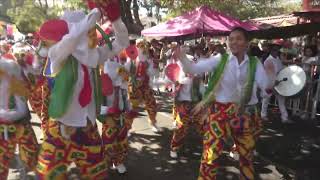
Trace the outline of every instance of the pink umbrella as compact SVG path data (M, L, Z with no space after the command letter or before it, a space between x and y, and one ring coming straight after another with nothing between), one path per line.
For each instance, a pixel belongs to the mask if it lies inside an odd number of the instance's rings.
M196 34L202 34L202 33L214 35L224 34L229 32L235 27L241 27L249 31L254 30L259 30L256 26L248 22L243 22L235 18L226 15L211 9L206 6L201 6L192 11L188 12L181 16L176 17L166 22L142 31L142 35L146 36L161 37L168 37L189 35Z

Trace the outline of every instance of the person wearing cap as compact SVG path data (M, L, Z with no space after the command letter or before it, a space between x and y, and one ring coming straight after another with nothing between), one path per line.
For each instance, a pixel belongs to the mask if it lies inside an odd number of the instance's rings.
M195 114L202 113L206 119L204 126L203 147L203 152L198 180L215 180L218 168L218 160L221 155L227 137L232 137L236 145L236 149L240 157L240 179L254 180L253 154L255 147L255 143L261 130L260 114L257 107L258 101L256 92L258 87L269 92L270 84L262 64L257 58L247 55L247 51L249 46L249 38L248 33L244 28L236 27L231 32L228 38L228 42L231 53L227 53L220 56L213 56L207 59L198 61L198 63L194 63L185 56L186 47L178 49L179 59L185 72L192 74L201 74L207 72L213 72L209 80L208 87L205 93L203 100L195 106L191 113ZM204 108L206 113L202 112Z
M20 172L21 178L26 178L26 172L28 171L35 170L37 162L37 155L39 146L30 121L31 115L27 103L27 99L30 92L25 81L23 79L21 69L15 60L1 57L0 60L0 127L0 175L1 179L7 179L8 175L10 162L15 156L16 146L18 146L20 159L23 163L24 166Z
M191 114L191 111L197 103L201 101L204 90L204 85L201 80L201 77L196 75L187 74L183 72L180 62L178 62L180 69L179 78L175 85L177 92L174 92L173 116L176 128L174 130L173 135L171 141L171 147L170 156L173 158L177 158L179 149L181 149L185 138L188 132L193 124L196 128L197 132L201 135L203 135L203 122L200 114L195 115L195 116Z
M101 14L98 8L93 8L87 16L81 11L68 11L59 19L50 20L44 23L40 28L39 34L42 46L38 48L38 53L43 57L47 57L47 65L45 69L46 76L54 77L54 82L49 101L49 117L48 128L38 156L37 175L38 179L67 179L67 168L73 161L80 170L81 178L88 179L107 179L107 166L103 156L102 140L99 135L96 123L97 114L100 114L101 98L99 83L99 73L98 64L103 65L106 60L118 54L122 49L127 47L129 42L127 29L121 20L119 12L115 12L116 16L107 12L107 17L111 21L116 38L110 46L97 47L98 40L95 27L97 21L101 18ZM112 1L107 7L114 5Z
M125 173L127 170L124 164L126 157L128 153L128 136L127 136L131 122L132 122L134 117L127 94L129 75L129 70L125 66L127 58L123 50L119 55L111 59L105 63L104 68L104 75L109 77L111 80L112 92L108 94L104 94L105 96L105 104L101 108L101 114L105 115L104 121L102 129L102 138L104 147L105 157L108 163L114 168L121 174Z
M282 70L284 66L283 65L279 57L279 48L275 46L274 45L271 49L269 57L264 61L264 66L266 70L267 74L269 78L273 83L274 84L276 80L276 76L280 70ZM282 123L292 123L292 121L288 119L288 113L286 109L285 102L285 97L277 94L275 95L281 114L281 119ZM272 94L263 97L261 111L261 117L264 121L268 119L267 115L267 111L270 99Z
M141 103L144 103L146 109L149 117L149 122L153 131L159 133L160 129L157 125L156 115L157 113L157 106L153 91L150 85L151 77L153 77L154 72L153 71L153 66L149 54L149 44L145 40L141 40L141 41L137 43L138 52L138 56L136 60L130 63L130 74L134 77L129 82L129 87L128 91L129 93L129 97L133 110L137 111Z

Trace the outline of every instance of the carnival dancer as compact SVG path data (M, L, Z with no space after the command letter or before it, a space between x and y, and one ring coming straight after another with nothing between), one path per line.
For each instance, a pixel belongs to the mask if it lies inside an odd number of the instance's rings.
M130 107L130 103L127 95L127 91L129 76L129 72L124 66L127 58L124 52L117 56L112 60L105 62L104 71L105 75L109 77L111 80L113 88L111 93L106 97L106 101L105 106L102 106L101 113L106 115L103 125L102 132L102 138L106 157L108 164L112 165L121 174L126 173L126 168L124 162L128 153L128 127L127 123L131 124L134 117ZM118 62L120 58L122 62Z
M175 125L174 133L171 142L171 147L170 156L173 158L177 158L178 156L177 152L181 147L189 129L192 125L196 125L196 130L202 135L203 122L201 118L201 114L193 115L192 116L191 111L196 104L200 102L202 98L203 88L204 84L201 82L201 78L198 76L184 73L181 68L179 75L179 79L175 85L177 92L174 92L175 97L174 98L173 112ZM180 62L177 63L180 64Z
M239 27L232 30L229 36L229 45L231 53L211 57L205 60L198 61L198 63L192 63L185 55L186 48L178 49L179 58L186 73L199 74L212 71L214 72L210 77L208 86L204 98L192 111L193 114L197 114L205 108L208 112L204 127L203 151L200 169L199 180L212 180L216 179L218 165L217 161L222 152L225 139L231 135L236 145L236 149L240 156L240 179L254 179L254 169L252 160L257 136L260 130L260 114L257 107L258 100L256 93L258 87L264 90L269 89L270 84L262 64L254 57L248 56L246 52L249 44L248 32L244 29Z
M137 111L138 108L141 103L144 103L146 109L149 117L149 122L153 131L158 133L161 129L157 125L156 115L157 113L157 106L153 91L150 85L151 77L153 77L153 69L152 62L150 62L148 51L149 49L148 43L144 40L137 43L138 53L138 58L134 61L130 61L130 73L132 78L130 79L128 93L129 91L129 97L133 110Z
M264 66L266 70L266 72L270 80L275 84L276 78L276 76L280 70L284 67L280 59L279 58L279 48L275 46L273 46L270 51L270 55L268 56L264 62ZM292 123L292 121L288 119L288 113L285 106L285 97L281 96L282 95L275 94L276 99L281 113L281 119L282 123ZM272 94L270 94L266 96L265 95L262 101L261 114L261 118L264 120L268 119L267 115L267 111L270 99Z
M97 47L96 21L100 19L101 15L100 11L96 8L92 10L87 16L81 11L70 11L65 13L61 19L50 20L44 23L41 27L39 33L43 46L38 52L44 55L47 51L48 62L48 66L54 79L54 85L50 95L49 106L49 116L48 129L38 157L37 174L38 179L66 179L67 168L70 163L74 162L80 170L81 178L88 179L107 179L107 166L103 158L102 141L97 130L96 119L97 112L99 114L101 104L99 82L100 82L98 64L104 64L105 60L115 55L124 48L128 46L128 32L120 17L119 5L113 1L107 5L115 7L108 12L107 16L112 23L113 29L115 33L115 40L111 46Z
M47 128L47 123L49 119L48 110L48 102L50 94L49 84L47 78L43 76L42 72L45 60L36 54L31 52L31 49L27 50L19 50L14 53L17 59L17 61L22 69L24 78L28 83L28 87L30 90L30 94L28 100L30 103L32 110L36 113L39 118L41 122L41 126L42 134L40 139L43 140L45 133L44 133Z
M23 163L25 171L22 171L20 175L25 176L25 172L29 170L34 170L36 166L37 161L38 143L30 122L31 116L27 104L27 99L29 90L21 75L22 73L19 66L15 60L5 58L1 57L0 62L0 131L0 175L1 179L6 179L8 175L10 161L15 157L16 146L18 145L20 159Z

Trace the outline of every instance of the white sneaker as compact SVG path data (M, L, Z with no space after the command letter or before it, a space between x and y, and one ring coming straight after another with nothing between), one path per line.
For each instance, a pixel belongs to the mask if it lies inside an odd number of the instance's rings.
M173 121L173 129L177 129L177 122L175 121Z
M239 154L235 152L230 152L229 155L230 157L237 161L239 160Z
M118 164L120 165L116 166L116 170L117 168L118 173L122 174L126 172L127 170L125 166L123 165L125 164Z
M178 156L177 152L173 151L170 151L170 157L173 158L178 158Z
M156 133L161 131L161 130L156 124L152 124L154 125L151 125L151 130Z
M128 138L132 135L130 131L128 131L127 136Z

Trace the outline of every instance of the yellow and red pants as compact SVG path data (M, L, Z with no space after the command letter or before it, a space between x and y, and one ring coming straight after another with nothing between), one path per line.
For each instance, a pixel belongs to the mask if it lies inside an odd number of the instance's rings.
M149 117L150 123L155 124L156 122L157 106L153 91L148 84L149 83L143 83L139 81L137 81L137 85L135 86L134 86L131 84L129 84L129 91L128 89L129 95L129 99L131 103L133 110L137 110L138 109L140 104L143 103L144 103L146 109Z
M102 139L104 147L105 157L105 158L110 165L114 164L116 166L123 163L128 153L128 140L127 136L128 132L128 124L132 124L132 119L126 117L124 113L123 114L123 124L120 123L120 115L108 115L103 125L102 130Z
M44 132L46 129L47 123L49 119L48 110L49 98L50 94L50 90L49 88L47 79L43 79L42 83L38 83L34 85L31 85L29 100L31 107L35 112L40 119L41 121L41 128Z
M255 105L246 107L245 112L238 116L238 107L234 104L224 104L216 103L209 108L209 118L204 127L203 152L198 180L215 180L217 172L218 166L217 160L221 154L227 138L232 137L236 145L236 150L239 154L240 158L240 180L250 180L254 179L253 156L253 152L255 147L255 143L261 130L261 121L259 117L259 113L257 108Z
M177 127L174 131L173 136L171 142L171 150L174 151L178 151L181 147L190 127L195 124L196 129L199 133L201 136L203 132L203 123L201 120L201 115L192 116L191 111L193 109L196 104L189 101L179 101L181 102L176 101L174 104L173 108L173 112L174 120L176 123Z
M0 175L1 179L6 179L8 175L9 165L10 161L14 159L14 155L16 148L17 144L19 148L19 154L20 158L26 167L30 170L34 170L36 166L37 161L38 145L36 137L30 122L15 122L17 123L8 124L0 123ZM8 139L6 140L4 136L4 129L6 125L8 132Z
M97 126L88 121L86 127L80 128L73 128L70 132L70 139L64 138L61 134L60 127L61 123L50 119L48 122L48 128L46 132L46 137L42 143L38 158L37 171L37 178L41 180L57 179L62 180L67 180L67 168L73 161L80 170L81 178L84 179L104 180L107 179L107 167L106 163L103 158L102 141L97 130Z

